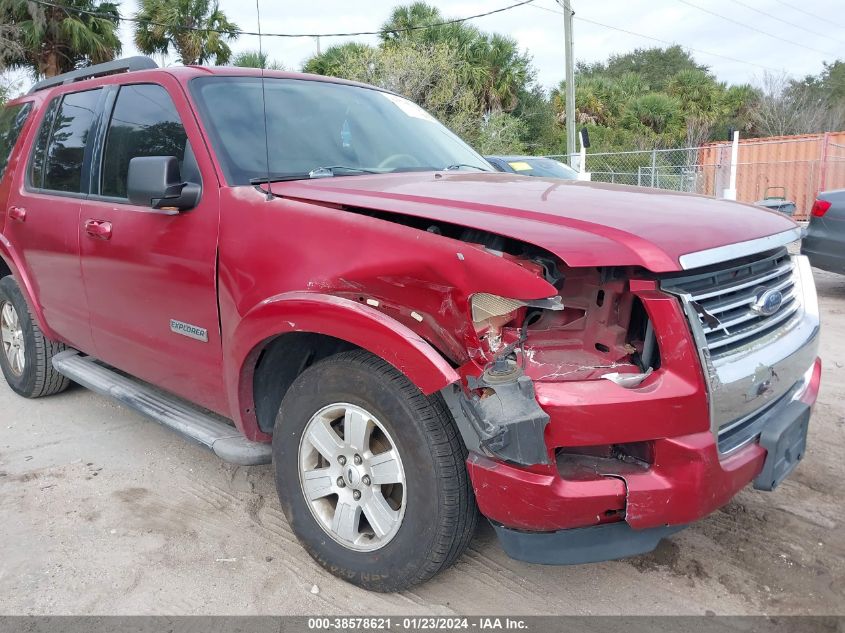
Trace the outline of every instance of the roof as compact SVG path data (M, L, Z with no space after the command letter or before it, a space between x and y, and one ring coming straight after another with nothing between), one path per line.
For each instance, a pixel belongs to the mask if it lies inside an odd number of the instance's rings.
M355 86L389 92L378 87L358 82L337 78L311 74L240 67L227 67L221 66L213 67L196 65L161 68L149 57L137 56L99 64L76 70L39 81L28 91L29 95L45 90L76 83L84 84L86 88L98 82L115 77L121 77L141 71L146 75L150 73L166 73L186 81L195 77L212 75L223 76L237 76L292 79L317 81Z

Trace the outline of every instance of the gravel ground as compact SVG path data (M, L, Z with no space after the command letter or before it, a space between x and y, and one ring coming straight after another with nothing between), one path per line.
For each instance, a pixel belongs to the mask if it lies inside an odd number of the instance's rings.
M0 382L0 614L433 614L845 614L845 488L842 464L845 436L845 277L815 272L823 311L823 386L813 421L806 460L774 494L745 490L725 508L666 541L652 554L625 561L570 567L533 566L506 558L488 525L482 525L469 551L452 569L415 590L393 595L370 594L337 580L313 563L296 542L278 506L269 466L246 468L227 465L166 429L81 388L38 401L21 400Z

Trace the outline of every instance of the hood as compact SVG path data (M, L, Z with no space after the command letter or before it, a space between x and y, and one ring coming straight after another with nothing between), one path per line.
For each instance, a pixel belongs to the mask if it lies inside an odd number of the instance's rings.
M406 173L326 178L273 184L273 194L317 203L351 206L420 217L488 231L535 245L555 254L570 266L642 266L654 272L668 272L682 270L680 259L683 255L774 235L795 229L797 225L785 216L750 205L663 190L522 176L505 173L410 172Z

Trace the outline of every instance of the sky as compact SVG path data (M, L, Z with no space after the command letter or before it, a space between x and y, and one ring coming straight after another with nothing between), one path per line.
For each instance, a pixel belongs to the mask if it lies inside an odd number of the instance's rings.
M796 77L820 73L823 61L845 58L845 14L841 0L571 0L575 12L574 33L575 59L588 62L605 60L609 55L628 52L634 49L678 43L690 50L698 62L709 66L718 78L729 83L760 83L764 72L783 72ZM305 2L288 0L259 0L262 33L321 33L377 30L401 0L321 0ZM479 29L512 35L533 58L539 83L549 88L556 85L564 78L563 14L555 0L535 0L531 4L472 21ZM263 37L263 50L290 69L299 70L303 62L317 51L316 39ZM428 0L448 18L463 17L514 4L517 0ZM243 30L257 31L256 6L252 0L219 0L221 9ZM138 54L132 43L132 25L125 22L121 28L124 56ZM322 49L348 40L377 43L375 35L350 38L320 37ZM244 35L231 45L234 51L258 48L258 37ZM124 15L133 15L137 4L134 0L123 0L120 7ZM156 60L163 65L175 63L172 58Z

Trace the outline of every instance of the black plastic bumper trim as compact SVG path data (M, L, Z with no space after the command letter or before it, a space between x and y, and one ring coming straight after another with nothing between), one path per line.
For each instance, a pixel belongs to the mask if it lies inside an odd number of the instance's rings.
M493 524L503 549L512 558L531 563L553 565L571 565L597 562L618 559L650 552L656 548L661 539L679 531L687 526L670 526L637 530L632 528L625 521L603 525L550 532L524 532Z

